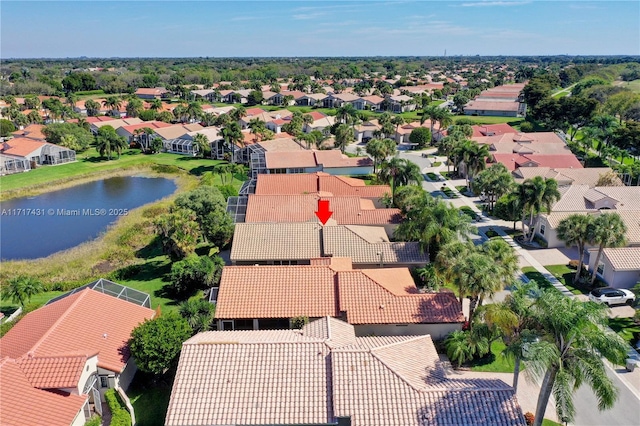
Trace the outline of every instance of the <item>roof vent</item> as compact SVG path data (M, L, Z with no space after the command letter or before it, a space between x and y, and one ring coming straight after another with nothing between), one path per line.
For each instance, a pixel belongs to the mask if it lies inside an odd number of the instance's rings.
M105 340L108 336L108 334L106 333L105 334L104 332L103 337Z
M382 303L379 307L379 309L384 309L385 307L384 303L383 305Z

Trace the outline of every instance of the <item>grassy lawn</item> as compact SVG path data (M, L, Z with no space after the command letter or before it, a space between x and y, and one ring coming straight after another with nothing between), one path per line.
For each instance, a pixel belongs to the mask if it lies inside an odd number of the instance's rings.
M470 363L472 371L489 372L512 373L514 366L506 357L502 356L502 352L505 348L503 341L496 341L492 343L490 354L478 360L475 360ZM523 369L525 365L521 364L521 369Z
M127 392L133 406L136 417L136 426L152 426L165 424L164 423L171 393L171 384L164 381L154 382L151 377L138 371Z
M563 426L563 425L554 421L547 419L543 419L542 426Z
M445 186L444 185L441 189L441 193L442 192L449 198L454 199L459 198L449 187Z
M526 120L524 118L512 117L490 116L472 116L463 115L459 116L455 116L454 121L456 122L462 119L467 119L472 121L476 124L495 124L506 123L513 127L519 126L519 125Z
M528 266L522 268L523 273L528 278L537 282L540 288L554 288L548 280L539 272L533 267Z
M47 301L64 293L63 291L48 291L33 296L30 301L26 301L26 305L34 304L32 305L44 305ZM0 311L7 316L12 313L17 309L19 305L14 303L11 299L4 299L0 297Z
M634 343L636 338L640 333L640 324L635 323L634 318L622 318L618 317L616 318L610 318L608 322L609 327L614 331L620 335L624 340L630 344Z
M431 181L437 182L439 180L437 175L436 174L431 172L427 172L426 175Z
M619 86L627 88L637 93L640 93L640 79L637 79L639 80L635 80L626 82L622 82L619 84L615 84Z
M459 208L463 213L467 215L473 220L477 219L477 215L473 209L468 206L463 206Z
M590 290L583 288L576 287L573 283L573 279L575 275L576 271L570 268L566 265L550 265L544 267L559 280L566 287L574 294L578 295L583 294L588 294Z
M84 153L78 155L78 161L71 163L55 166L45 166L29 172L16 174L0 177L0 186L4 192L36 185L40 185L51 182L100 172L139 167L145 167L156 164L175 166L194 175L200 175L208 171L213 171L215 166L224 162L220 160L206 159L163 153L148 155L140 154L139 149L125 150L119 159L107 160L100 158L95 149L91 148Z

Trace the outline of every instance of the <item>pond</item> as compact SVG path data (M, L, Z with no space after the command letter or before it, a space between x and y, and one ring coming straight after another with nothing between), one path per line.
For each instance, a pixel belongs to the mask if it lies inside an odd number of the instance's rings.
M0 256L1 260L34 259L48 256L59 251L67 249L96 238L121 216L138 207L161 199L173 193L177 187L171 179L134 176L125 176L95 181L35 196L13 199L0 203Z

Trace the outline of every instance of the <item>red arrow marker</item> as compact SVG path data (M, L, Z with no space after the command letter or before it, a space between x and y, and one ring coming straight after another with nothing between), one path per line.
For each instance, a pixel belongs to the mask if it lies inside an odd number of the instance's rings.
M329 204L329 200L318 200L318 209L315 213L323 225L327 224L326 223L332 215L333 213L330 209Z

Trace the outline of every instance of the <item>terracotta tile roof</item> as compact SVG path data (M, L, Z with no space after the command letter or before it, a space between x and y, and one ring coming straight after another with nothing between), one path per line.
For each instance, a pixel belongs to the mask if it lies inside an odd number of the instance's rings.
M342 311L347 311L347 321L352 324L438 323L463 323L464 319L460 305L453 293L447 292L424 294L419 293L407 268L390 268L384 269L349 271L342 271L338 272L340 306Z
M231 261L255 261L278 260L306 260L322 256L319 232L321 225L314 223L237 223L235 228L230 257Z
M472 137L481 137L486 136L506 134L510 134L517 133L517 130L505 123L498 124L478 125L472 126L473 132Z
M364 100L365 100L375 105L377 105L383 102L384 100L384 98L376 95L369 95L371 96L365 96L360 98Z
M504 111L515 112L519 110L520 103L516 101L511 102L507 101L500 101L478 100L473 100L466 104L464 107L465 110L471 110L494 111Z
M31 357L27 356L20 357L17 361L32 386L42 389L67 388L73 388L77 387L87 359L86 355L55 356L43 357Z
M368 236L372 234L371 230L379 230L386 238L386 234L383 228L364 226L346 225L348 226L325 226L322 231L324 256L350 257L355 264L399 264L425 264L429 261L428 257L421 251L418 243L412 242L396 242L380 241L372 242L367 240Z
M517 169L514 173L515 179L530 179L536 176L540 176L546 178L553 178L557 181L559 185L587 185L594 188L601 175L612 172L612 169L607 167L597 168L561 168L539 167L523 167ZM623 182L619 181L621 187Z
M135 93L137 95L147 95L160 96L166 93L169 93L167 89L160 87L156 87L158 88L138 88Z
M572 185L566 189L561 198L552 208L552 212L569 211L591 211L596 210L593 202L607 198L611 199L614 205L616 212L627 210L640 210L640 187L636 186L604 187L598 187L590 188L589 185Z
M191 124L176 124L167 126L163 126L159 128L155 129L155 133L164 139L169 140L178 138L190 132L198 131L204 129L204 127L196 123Z
M233 266L224 268L217 300L216 319L265 318L291 318L299 316L317 317L326 316L337 317L341 311L346 313L349 324L373 324L460 323L464 321L461 308L454 294L447 292L428 294L419 293L407 268L397 268L366 270L353 270L350 265L311 265L298 266Z
M519 168L528 167L548 167L552 168L559 167L566 167L583 168L582 164L579 161L572 153L564 154L549 155L539 154L528 154L524 155L516 154L510 154L494 153L493 156L494 161L501 163L507 167L510 171L514 171Z
M110 116L96 116L92 117L87 117L83 119L88 123L93 124L91 123L110 121L115 120L115 118ZM71 123L75 123L79 122L79 119L69 119L71 120L67 120L67 122Z
M112 126L116 130L121 127L130 125L143 123L143 121L136 117L137 118L116 119L107 121L95 122L91 124L92 128L96 128L97 129L106 125Z
M258 175L255 193L259 195L265 195L274 194L283 195L288 194L323 193L338 196L351 195L369 198L374 198L378 199L391 192L389 185L366 185L363 180L354 178L332 175L322 172L318 172L311 174L262 174Z
M607 248L603 249L603 256L608 259L609 262L616 271L640 271L640 247L627 247L625 248Z
M38 389L31 384L17 362L9 358L3 358L0 362L0 424L5 425L61 426L70 426L88 399L86 395L61 394Z
M260 108L250 108L246 109L246 114L245 118L248 118L253 116L260 115L266 113L266 111Z
M251 194L248 198L245 222L249 223L256 222L317 222L318 220L315 214L318 199L325 199L330 201L330 207L333 212L332 219L342 225L379 225L399 223L401 219L399 209L375 209L372 204L370 209L362 209L361 198L355 196L321 197L312 194L304 195L259 195Z
M265 149L265 151L273 153L274 152L292 152L301 151L305 149L297 142L293 138L293 136L285 132L280 133L275 135L275 139L270 140L266 141L260 141L259 145Z
M45 126L40 124L30 124L23 129L13 132L12 134L17 137L23 137L41 141L45 141L46 137L42 131Z
M129 353L126 344L130 337L131 330L140 323L154 316L155 311L87 288L29 313L23 318L6 334L0 340L0 357L9 356L16 359L29 352L38 357L52 356L72 351L81 352L98 352L98 366L116 372L120 372L129 358Z
M338 316L335 286L335 273L330 268L315 266L232 266L224 268L221 279L215 318L290 318L300 316L316 317L327 316Z
M317 111L313 111L306 114L310 115L314 120L315 121L320 120L327 117L327 115L321 112Z
M430 336L356 337L352 328L333 319L322 318L307 325L300 330L234 332L237 338L225 332L206 332L191 338L183 346L165 422L166 426L249 424L303 424L334 423L339 416L350 417L353 426L385 425L390 426L422 426L434 424L491 426L495 425L524 426L525 421L512 389L500 380L448 379L441 366ZM275 334L273 342L267 339Z
M349 157L343 154L338 150L324 150L320 151L314 151L317 164L323 166L323 168L339 168L346 167L344 168L357 167L368 167L373 166L373 161L368 157Z
M265 160L267 168L271 169L290 168L313 168L317 166L313 151L305 150L296 150L298 151L282 152L265 152Z
M23 137L13 138L7 141L3 142L0 146L0 153L7 155L15 156L20 157L26 157L35 151L48 144L45 142L36 140Z
M149 128L153 130L158 129L164 128L173 126L171 124L159 121L149 121L141 123L125 126L123 126L120 128L133 135L136 130L140 129Z

